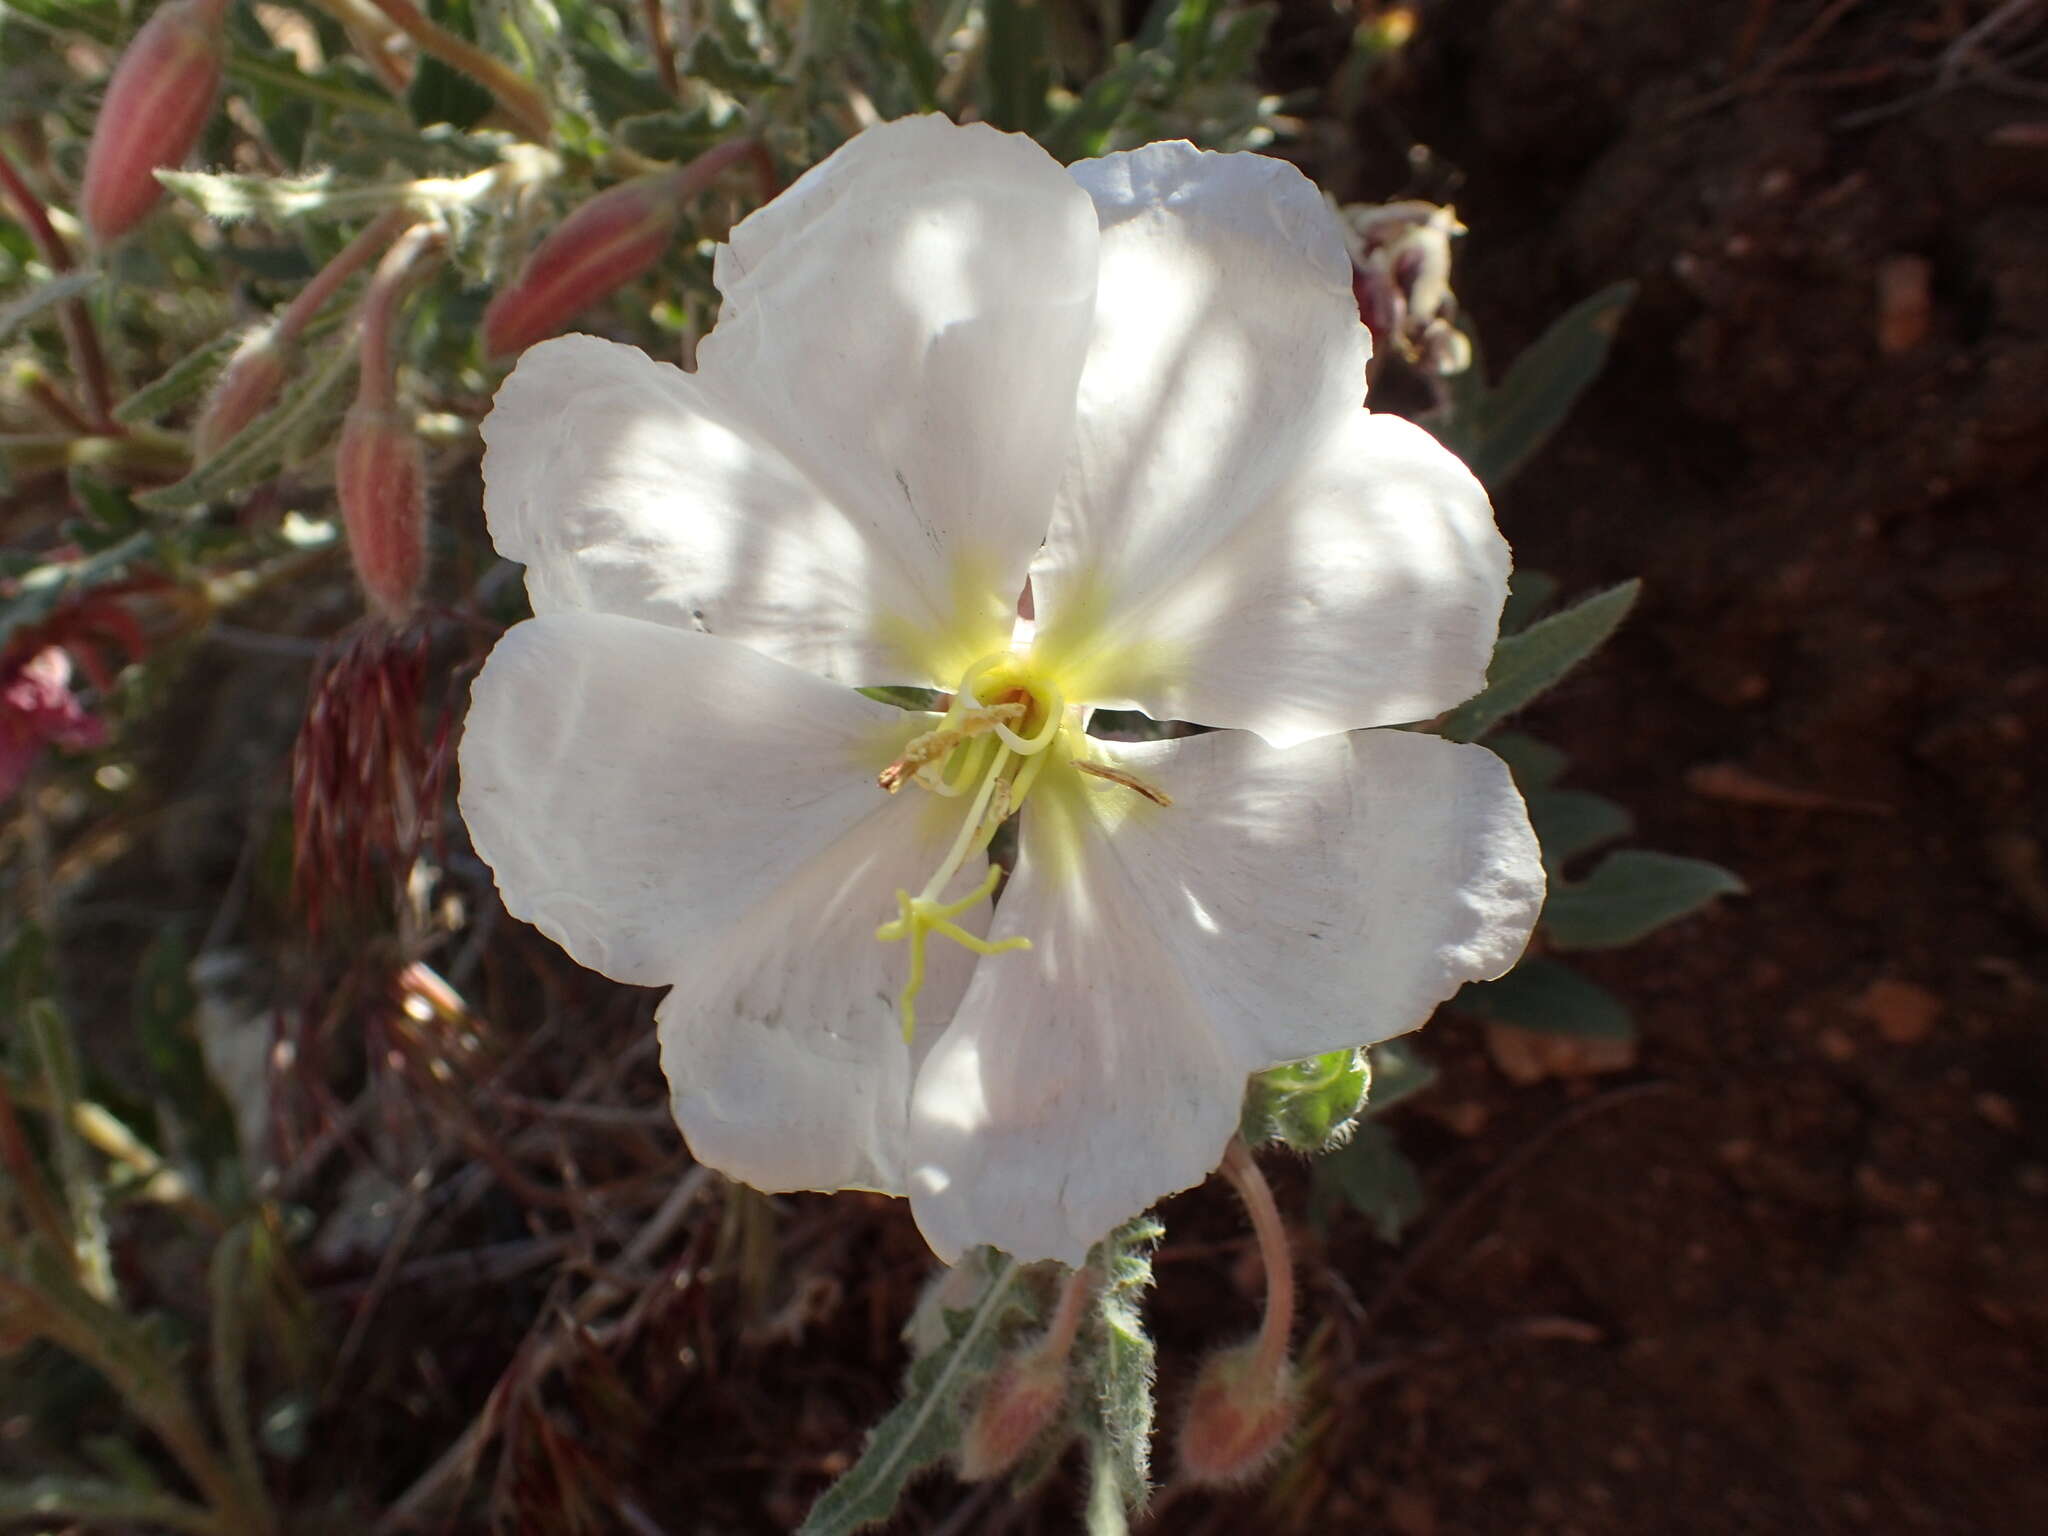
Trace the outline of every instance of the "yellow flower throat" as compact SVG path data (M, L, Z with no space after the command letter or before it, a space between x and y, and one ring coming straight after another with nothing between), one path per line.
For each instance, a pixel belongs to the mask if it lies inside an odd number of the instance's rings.
M966 861L986 848L1003 822L1020 809L1050 762L1117 783L1165 806L1167 797L1121 770L1080 760L1077 750L1083 739L1080 710L1070 707L1062 690L1023 659L1006 649L986 656L966 670L939 725L908 742L901 755L878 775L878 784L892 794L911 781L939 797L967 799L968 807L952 846L919 894L897 890L898 917L877 927L880 942L909 941L909 973L898 1000L906 1043L915 1035L917 998L925 983L927 939L935 933L983 956L1031 948L1031 941L1021 935L993 943L966 930L954 920L994 893L1003 871L993 863L974 890L948 904L938 899Z

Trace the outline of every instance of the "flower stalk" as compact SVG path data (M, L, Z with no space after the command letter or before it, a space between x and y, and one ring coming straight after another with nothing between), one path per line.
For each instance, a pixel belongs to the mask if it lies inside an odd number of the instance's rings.
M82 299L70 299L59 307L60 324L78 384L86 396L87 408L96 428L113 435L121 431L112 418L113 382L92 316ZM73 270L75 263L69 246L50 219L46 206L16 169L4 150L0 150L0 191L4 191L45 263L58 275Z
M380 261L364 303L358 348L359 378L357 398L345 418L335 458L337 492L358 577L375 610L395 625L410 616L425 567L425 467L421 444L398 406L392 335L403 298L424 277L446 238L436 226L420 225L398 238Z
M1297 1385L1289 1351L1295 1304L1295 1285L1290 1248L1271 1190L1243 1140L1233 1137L1221 1169L1237 1190L1249 1214L1265 1269L1265 1312L1259 1331L1251 1342L1218 1351L1202 1366L1177 1444L1183 1472L1192 1483L1208 1486L1238 1484L1257 1474L1276 1456L1296 1418Z
M1044 1334L1003 1361L991 1375L975 1412L963 1434L958 1455L960 1478L971 1483L1001 1476L1015 1466L1053 1424L1068 1397L1070 1357L1087 1304L1095 1292L1098 1276L1085 1266L1067 1273L1052 1319Z
M193 433L196 460L204 463L274 403L282 387L294 347L307 327L344 283L369 263L418 217L413 211L402 206L385 210L327 262L275 318L251 332L220 373Z

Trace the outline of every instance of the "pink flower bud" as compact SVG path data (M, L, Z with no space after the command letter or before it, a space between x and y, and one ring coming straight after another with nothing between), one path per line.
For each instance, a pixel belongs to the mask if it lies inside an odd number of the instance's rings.
M660 172L618 185L585 202L539 244L510 284L495 296L484 313L483 332L486 354L495 359L508 358L559 332L576 315L647 271L667 248L680 214L677 172Z
M1067 1351L1039 1345L1018 1353L1002 1363L990 1377L962 1438L958 1453L959 1477L970 1482L990 1480L1010 1470L1060 1415L1068 1394Z
M153 172L180 164L191 151L209 117L221 79L225 49L223 23L228 0L166 0L135 35L109 81L95 125L86 161L79 212L96 243L112 242L139 223L155 205L164 191Z
M216 380L194 429L194 452L198 462L205 463L275 402L283 386L287 361L271 327L265 326L251 333L237 349Z
M411 614L423 576L425 561L425 467L421 445L401 415L391 407L358 401L345 417L337 449L336 486L357 574L374 607L395 625Z
M1281 1448L1294 1423L1298 1401L1294 1369L1284 1354L1275 1362L1257 1340L1213 1353L1199 1374L1179 1436L1178 1452L1186 1478L1199 1485L1228 1485L1246 1482L1268 1465Z

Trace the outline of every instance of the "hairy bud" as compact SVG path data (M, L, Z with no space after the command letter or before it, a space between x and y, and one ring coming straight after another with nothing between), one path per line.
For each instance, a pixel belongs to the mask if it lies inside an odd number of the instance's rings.
M993 1480L1014 1467L1062 1413L1068 1391L1067 1351L1038 1344L1005 1360L990 1377L962 1437L958 1453L959 1475L964 1482Z
M336 453L336 487L357 575L375 608L395 625L411 614L425 569L425 469L421 444L400 413L391 407L359 401L346 413Z
M151 211L164 191L153 172L180 164L192 149L211 112L221 78L225 48L223 26L228 0L169 0L154 12L125 50L109 82L92 132L78 210L94 240L105 245L129 231Z
M276 401L286 375L286 358L272 327L265 326L251 333L239 346L217 378L194 428L194 452L199 463L206 462Z
M1183 1471L1191 1482L1210 1486L1243 1483L1262 1471L1280 1451L1295 1421L1298 1398L1295 1373L1291 1363L1255 1340L1214 1353L1200 1371L1179 1436L1178 1451Z
M585 202L541 242L509 285L494 296L483 317L483 338L488 357L507 359L557 333L575 316L647 271L667 248L681 213L676 172L660 172L618 185Z

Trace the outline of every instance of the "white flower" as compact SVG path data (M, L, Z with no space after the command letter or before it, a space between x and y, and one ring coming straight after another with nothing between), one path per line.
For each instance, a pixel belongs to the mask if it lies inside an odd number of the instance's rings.
M524 563L535 617L504 636L477 682L461 754L463 815L511 910L614 979L673 987L658 1013L675 1114L697 1158L763 1190L866 1188L905 1193L932 1248L949 1261L976 1243L1073 1263L1116 1223L1217 1165L1253 1069L1410 1030L1465 980L1501 974L1523 950L1544 886L1522 802L1491 752L1385 726L1431 717L1479 688L1503 601L1508 555L1480 486L1421 429L1359 407L1367 352L1342 235L1312 185L1281 161L1162 143L1063 169L1026 139L926 116L865 131L732 231L715 268L725 307L692 375L586 336L529 351L485 424L488 520L499 550ZM1119 746L1085 734L1086 711L1104 705L1223 728L1183 739ZM853 689L923 684L959 695L948 718L903 713ZM988 834L1020 807L1017 866L991 914ZM1028 574L1037 625L1015 621Z

